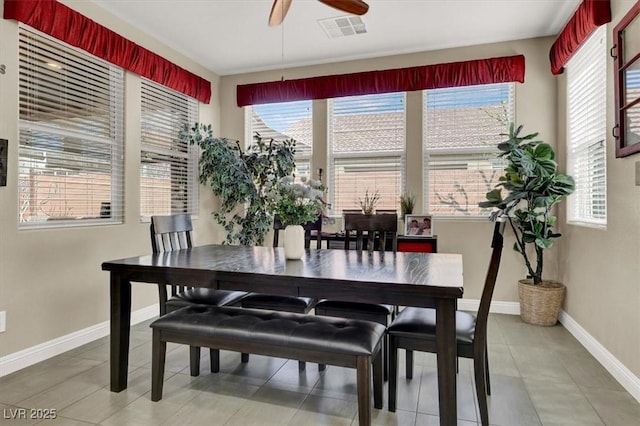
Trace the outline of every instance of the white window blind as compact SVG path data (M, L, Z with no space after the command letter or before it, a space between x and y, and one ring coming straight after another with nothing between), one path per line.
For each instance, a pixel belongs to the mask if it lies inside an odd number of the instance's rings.
M21 26L19 32L19 220L21 228L33 226L58 226L103 223L121 223L123 219L123 70L117 67L47 36Z
M508 123L514 119L514 83L509 83L494 84L437 89L424 91L423 130L424 175L427 179L424 188L424 211L437 216L484 216L490 213L490 209L479 209L478 202L484 200L487 192L494 188L502 174L503 162L497 158L497 144L504 141L507 137L499 135L508 131Z
M606 225L606 105L606 59L607 55L605 26L600 26L570 59L565 68L567 79L568 125L568 168L567 173L575 179L576 189L568 198L568 222L602 226Z
M186 213L197 215L198 211L198 147L180 139L179 134L184 125L192 125L198 120L198 101L190 97L143 78L141 89L141 157L140 180L140 211L142 220L148 220L150 216Z
M329 183L329 197L332 207L330 211L334 214L341 214L343 210L360 209L358 200L364 198L366 190L372 196L377 190L381 197L375 208L379 210L399 210L399 198L404 189L405 175L406 103L405 93L391 93L338 98L328 101L328 129L330 162Z
M285 140L292 139L296 140L296 150L295 157L296 169L295 173L297 177L304 176L311 176L311 165L313 129L312 124L312 100L265 104L246 107L247 117L247 143L253 143L254 137L257 132L263 139Z

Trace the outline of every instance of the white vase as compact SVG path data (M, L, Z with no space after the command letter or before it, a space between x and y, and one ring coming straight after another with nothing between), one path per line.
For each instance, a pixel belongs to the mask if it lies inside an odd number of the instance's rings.
M285 259L298 260L302 258L304 254L304 239L305 235L304 228L300 225L286 225L284 232L284 238L283 242L285 255Z

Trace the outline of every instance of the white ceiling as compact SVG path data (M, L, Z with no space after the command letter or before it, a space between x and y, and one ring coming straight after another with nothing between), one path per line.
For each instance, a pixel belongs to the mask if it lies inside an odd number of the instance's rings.
M370 7L368 13L362 17L368 33L348 37L329 39L317 20L345 15L315 0L294 0L282 27L268 27L267 23L272 0L92 0L93 2L199 63L216 74L223 75L375 57L552 35L556 35L563 27L581 0L366 0Z

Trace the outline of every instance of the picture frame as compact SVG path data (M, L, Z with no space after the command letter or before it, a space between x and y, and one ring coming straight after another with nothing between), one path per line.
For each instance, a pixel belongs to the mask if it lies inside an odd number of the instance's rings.
M7 186L8 161L8 139L0 139L0 186Z
M433 221L431 215L412 215L405 215L405 227L404 231L406 236L425 237L433 237Z

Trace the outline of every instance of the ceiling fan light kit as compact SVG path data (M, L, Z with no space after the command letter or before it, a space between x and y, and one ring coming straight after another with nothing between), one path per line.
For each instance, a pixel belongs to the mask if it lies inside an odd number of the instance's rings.
M363 15L369 10L369 5L362 0L317 0L324 4L344 12L355 15ZM291 5L292 0L274 0L271 10L268 22L269 26L276 26L282 23Z

